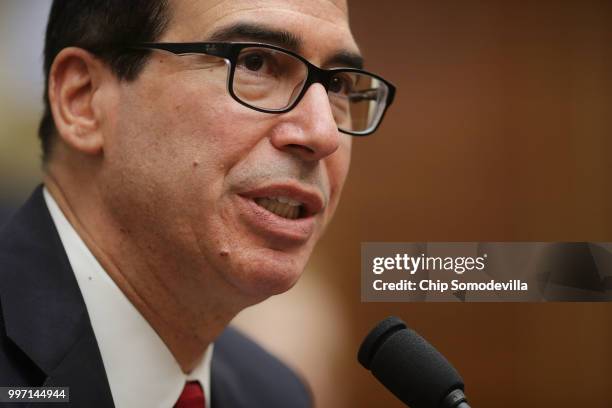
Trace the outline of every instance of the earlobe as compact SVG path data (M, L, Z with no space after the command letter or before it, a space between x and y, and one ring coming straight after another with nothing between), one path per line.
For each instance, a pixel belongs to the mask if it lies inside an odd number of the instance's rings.
M70 47L62 50L56 57L50 71L48 95L53 116L59 138L71 148L85 154L92 155L100 154L103 150L104 140L102 131L100 110L97 104L96 94L99 90L104 73L105 67L97 58L90 53L82 49L74 47Z

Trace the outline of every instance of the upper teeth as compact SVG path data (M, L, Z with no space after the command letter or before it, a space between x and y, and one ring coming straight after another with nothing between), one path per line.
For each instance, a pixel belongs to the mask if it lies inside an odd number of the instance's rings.
M294 200L288 197L281 196L277 197L266 197L271 200L275 200L281 203L288 204L288 205L296 207L296 206L300 206L302 203L296 200Z
M279 216L290 219L295 219L300 216L301 208L300 209L301 204L299 201L293 200L287 197L261 197L253 199L258 205Z

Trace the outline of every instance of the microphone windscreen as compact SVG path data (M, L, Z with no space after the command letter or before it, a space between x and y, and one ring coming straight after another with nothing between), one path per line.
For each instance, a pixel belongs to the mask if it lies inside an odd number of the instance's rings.
M438 408L445 397L452 391L456 389L464 390L464 383L458 372L454 368L439 352L416 332L408 328L402 320L396 317L389 317L378 324L365 339L359 351L358 358L361 364L367 369L371 370L374 376L394 394L412 408Z

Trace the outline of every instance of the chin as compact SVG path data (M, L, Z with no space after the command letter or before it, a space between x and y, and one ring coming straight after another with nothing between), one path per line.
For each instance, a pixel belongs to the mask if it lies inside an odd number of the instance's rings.
M229 268L223 272L230 283L243 294L261 301L268 297L286 292L295 285L304 271L308 257L303 254L297 255L266 248L256 249L257 250L243 251L236 254L228 253Z

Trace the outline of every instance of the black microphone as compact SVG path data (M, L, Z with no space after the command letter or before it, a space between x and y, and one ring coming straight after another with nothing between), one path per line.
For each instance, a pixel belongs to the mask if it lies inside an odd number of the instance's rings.
M402 401L412 408L470 408L463 392L464 388L463 380L453 366L438 351L416 332L408 328L402 320L396 317L388 317L379 323L365 338L358 352L358 360L367 369L388 389Z

